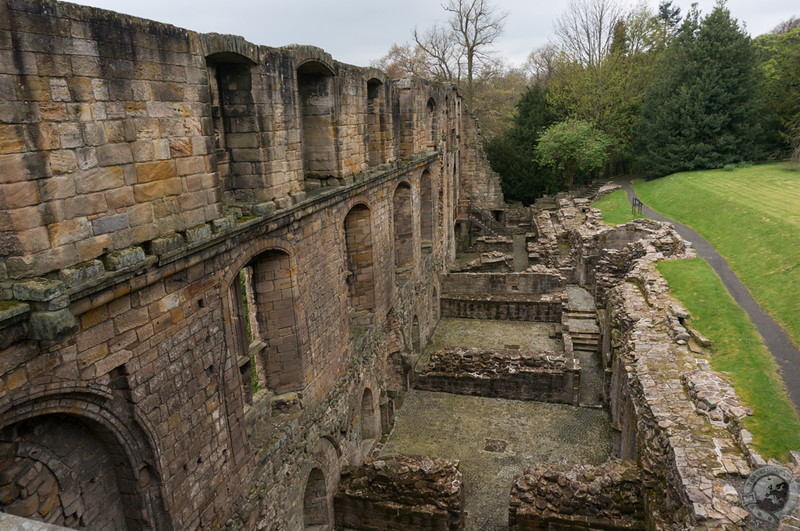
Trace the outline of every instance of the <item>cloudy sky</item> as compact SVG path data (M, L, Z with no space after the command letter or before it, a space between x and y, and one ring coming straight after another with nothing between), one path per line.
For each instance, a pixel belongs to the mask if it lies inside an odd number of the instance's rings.
M239 35L254 43L276 47L294 43L315 45L324 49L339 61L364 66L385 54L392 43L410 41L413 28L426 29L437 20L444 21L446 16L438 0L255 0L80 0L75 3L99 7L154 20L201 32L229 33ZM522 65L531 50L546 43L553 34L553 23L567 7L568 0L493 0L493 5L508 13L504 35L497 41L497 48L512 66ZM745 24L748 31L754 36L768 31L781 21L800 14L800 4L795 0L728 0L727 5L734 17ZM698 0L702 13L709 13L716 0ZM687 12L693 0L673 0L673 4L681 7L682 14ZM650 0L654 9L659 0Z

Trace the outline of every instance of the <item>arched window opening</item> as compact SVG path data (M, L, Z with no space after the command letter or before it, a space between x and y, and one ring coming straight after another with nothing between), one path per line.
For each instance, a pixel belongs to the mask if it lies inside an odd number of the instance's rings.
M237 340L241 346L239 364L245 398L249 401L254 390L268 389L279 394L301 388L304 381L304 368L302 362L295 310L296 276L288 254L279 250L269 250L257 256L241 269L237 279L231 287Z
M411 335L412 339L412 346L413 352L417 354L421 353L421 337L419 320L416 314L413 318L412 323Z
M368 80L367 87L368 100L367 121L367 140L368 160L369 166L374 166L382 164L386 161L386 138L387 132L386 113L384 91L384 86L382 82L375 78Z
M239 347L238 352L237 363L240 372L243 396L246 403L251 404L253 395L258 390L260 385L257 373L254 369L256 364L255 357L255 352L251 352L250 346L254 344L254 330L257 330L257 325L254 321L256 312L252 279L252 267L248 265L240 270L236 280L231 287L231 292L235 340Z
M437 287L433 285L432 294L432 302L431 300L432 310L433 322L436 323L439 321L440 315L440 304Z
M436 148L438 144L438 117L436 103L434 99L430 98L427 103L427 128L429 132L428 147L432 149Z
M254 64L249 59L234 53L216 53L206 58L210 82L211 109L214 139L219 170L226 190L238 188L246 181L248 176L257 175L261 168L257 167L258 157L254 157L252 148L257 147L257 128L252 90L251 68Z
M303 502L304 530L313 530L324 529L329 523L329 511L324 473L318 468L314 468L309 475L304 494Z
M413 244L412 199L411 187L406 183L402 183L396 188L393 199L393 212L396 273L402 274L408 271L413 264L414 255Z
M348 304L354 310L359 311L374 312L375 306L375 277L373 261L371 222L370 210L366 205L360 204L352 208L345 218L344 222L348 294Z
M0 430L0 443L6 450L0 463L0 489L4 494L2 504L4 512L65 527L101 529L124 529L135 530L153 528L154 522L145 521L139 488L123 450L109 430L90 420L84 420L74 415L48 414L15 423Z
M361 435L362 441L370 446L373 441L378 438L378 417L376 413L372 391L366 387L362 396L360 413L361 429Z
M434 207L431 172L426 169L422 174L420 180L420 236L422 249L429 250L432 248L434 220Z
M313 61L302 64L297 70L297 78L300 103L304 173L307 178L338 177L338 159L336 145L336 104L334 85L334 73L322 63Z

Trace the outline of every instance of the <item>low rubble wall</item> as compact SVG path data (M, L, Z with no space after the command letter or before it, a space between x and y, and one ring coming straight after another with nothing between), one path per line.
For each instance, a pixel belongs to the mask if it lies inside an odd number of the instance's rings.
M496 252L509 253L513 253L513 241L506 238L492 238L483 236L476 239L471 246L471 251L480 253L496 251Z
M462 477L458 461L420 456L398 456L394 457L367 458L362 466L346 468L342 474L338 490L334 498L336 529L367 530L381 531L388 530L429 529L445 531L463 530L464 526Z
M551 467L527 469L522 475L515 478L512 488L509 511L509 529L513 531L583 529L619 529L640 530L645 528L644 500L642 492L641 472L634 463L612 460L598 466Z
M488 397L570 404L577 405L580 381L580 368L577 362L549 353L541 353L511 349L489 349L454 347L433 352L429 363L416 377L414 387L421 390Z
M492 296L450 295L440 299L442 317L503 320L546 322L561 322L562 304L560 295L556 296L528 297Z
M441 277L441 283L443 295L490 295L513 294L542 294L565 290L565 280L558 272L546 273L521 272L513 273L471 273L452 273Z

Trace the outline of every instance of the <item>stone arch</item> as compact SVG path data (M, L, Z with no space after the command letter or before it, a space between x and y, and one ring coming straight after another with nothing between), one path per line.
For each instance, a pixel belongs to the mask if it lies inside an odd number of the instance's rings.
M255 377L259 387L268 389L278 394L299 389L304 385L305 365L303 358L296 311L297 299L297 288L296 271L288 252L282 249L265 249L239 268L239 273L230 284L229 293L234 337L239 353L236 360L240 369L244 397L249 401L252 390L250 378Z
M358 203L353 206L345 217L344 224L348 295L348 303L350 307L358 311L365 311L374 312L375 306L375 279L371 219L371 211L365 203Z
M401 182L397 187L393 195L393 226L394 232L395 266L399 275L407 270L413 265L414 255L413 245L412 200L412 190L410 186L407 182Z
M318 60L308 60L299 64L297 68L297 79L303 159L303 169L306 177L321 178L339 175L339 156L337 146L335 72L326 64Z
M327 494L327 488L325 475L320 468L315 467L310 471L305 485L303 499L303 522L305 530L321 530L330 528L330 512Z
M14 492L14 482L27 482L27 488L17 488L12 510L7 512L59 524L100 528L153 529L171 529L172 525L164 508L161 475L152 450L152 439L138 422L124 412L129 406L109 400L98 394L67 392L55 394L42 394L10 410L0 412L0 448L6 458L0 466L8 491ZM34 508L29 488L38 484L36 496L40 503Z
M426 113L428 137L427 141L428 143L428 147L434 149L438 146L438 132L439 124L436 101L433 97L428 99L426 106Z
M378 436L378 416L376 412L374 397L371 389L367 387L363 391L360 408L360 427L362 443L366 446L370 446Z
M372 78L367 81L367 144L368 162L369 166L375 166L385 163L387 159L386 154L386 150L388 130L386 100L387 102L385 86L382 81L376 78Z
M218 169L223 181L223 189L230 190L242 188L250 176L257 175L259 169L255 167L251 148L258 132L253 92L251 68L256 64L252 59L234 52L220 51L206 56L206 65L208 71L212 122ZM239 146L249 146L246 150Z
M426 168L422 173L420 177L420 238L422 247L430 249L434 234L434 202L433 195L432 176L430 170Z

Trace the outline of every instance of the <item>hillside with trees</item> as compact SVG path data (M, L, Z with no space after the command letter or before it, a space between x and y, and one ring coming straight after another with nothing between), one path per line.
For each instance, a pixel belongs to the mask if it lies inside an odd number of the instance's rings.
M451 0L444 7L449 16L449 24L413 32L413 44L396 45L375 64L395 75L414 75L457 83L485 128L487 154L494 170L501 174L507 199L530 203L537 197L587 183L595 178L634 173L657 177L684 170L707 169L756 161L800 158L800 20L794 17L777 25L771 33L751 38L722 0L706 15L693 6L686 14L668 0L653 9L643 2L629 8L616 0L572 0L554 26L552 42L532 52L522 69L509 69L493 51L494 42L502 32L505 16L485 0ZM583 154L592 154L592 164L578 164L577 160L553 156L573 150L579 144Z

